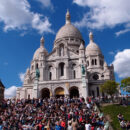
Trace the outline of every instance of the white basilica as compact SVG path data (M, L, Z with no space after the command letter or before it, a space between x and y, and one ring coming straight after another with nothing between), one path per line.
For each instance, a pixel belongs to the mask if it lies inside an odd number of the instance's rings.
M58 97L63 96L69 96L70 98L75 97L82 97L86 98L88 96L95 96L93 97L101 96L103 93L100 92L100 85L104 83L105 80L114 80L114 69L113 65L109 66L108 66L100 49L97 44L93 41L93 35L90 31L89 38L89 42L87 46L88 47L85 47L85 43L79 30L74 26L71 23L69 11L67 11L66 16L66 22L64 26L60 28L60 29L57 34L54 42L53 49L51 53L48 53L44 46L45 42L43 36L40 41L40 46L35 52L31 63L30 68L28 68L25 75L24 80L23 86L17 89L17 92L16 97L19 99L26 98L44 98L54 96ZM38 71L38 75L37 77L37 73Z

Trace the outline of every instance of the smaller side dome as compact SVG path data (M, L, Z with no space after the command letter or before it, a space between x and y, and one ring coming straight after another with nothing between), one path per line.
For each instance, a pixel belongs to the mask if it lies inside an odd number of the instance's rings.
M42 38L40 40L40 48L37 49L34 54L33 59L33 60L38 59L40 58L40 54L41 56L42 54L46 56L48 53L49 52L45 49L44 44L44 37L42 35Z
M90 41L86 48L86 55L97 55L102 54L100 49L96 43L94 43L93 38L93 33L91 32L90 31L89 36Z

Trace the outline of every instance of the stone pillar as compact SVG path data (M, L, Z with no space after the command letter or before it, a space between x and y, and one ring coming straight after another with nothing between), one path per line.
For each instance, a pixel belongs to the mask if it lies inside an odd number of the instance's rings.
M39 68L40 74L40 79L38 80L43 81L43 76L44 78L43 73L43 68L41 67Z
M47 78L46 77L46 70L44 65L43 68L43 80L44 82Z
M69 93L70 83L66 82L65 85L65 97L69 97Z
M100 59L98 55L97 58L97 66L100 67Z
M81 88L82 92L82 95L85 99L85 101L88 96L88 82L86 78L87 73L86 70L86 65L84 64L81 65L82 79L82 90Z
M56 78L58 81L59 77L59 71L57 66L56 68Z
M49 90L50 90L50 97L54 97L54 91L53 87L54 87L52 83Z
M67 65L65 69L66 71L66 79L69 79L69 73L68 75L69 71L68 72L69 67Z
M82 75L82 95L85 99L85 101L88 96L88 84L86 79L86 75Z
M36 99L40 97L39 96L38 89L39 91L38 86L38 80L39 79L35 78L33 89L33 96L32 97Z

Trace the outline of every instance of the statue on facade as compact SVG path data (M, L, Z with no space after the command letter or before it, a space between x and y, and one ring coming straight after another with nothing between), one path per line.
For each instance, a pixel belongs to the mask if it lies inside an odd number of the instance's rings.
M81 66L82 70L82 75L85 75L85 69L84 65Z
M60 56L64 56L64 47L62 47L64 46L60 47Z
M39 79L40 75L40 72L38 68L36 70L36 74L35 78Z

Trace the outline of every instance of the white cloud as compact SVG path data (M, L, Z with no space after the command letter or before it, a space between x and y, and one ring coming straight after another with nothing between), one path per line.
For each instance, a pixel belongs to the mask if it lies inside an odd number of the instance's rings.
M51 0L36 0L39 1L43 6L44 7L49 8L53 8L53 6L51 2Z
M123 78L128 77L130 76L130 49L125 49L125 50L118 52L115 56L113 63L115 72L117 73L119 77Z
M109 53L110 55L114 55L120 51L119 49L118 49L114 51L110 51Z
M19 77L22 83L24 80L25 73L19 73Z
M5 98L11 98L16 96L16 91L17 87L16 86L12 86L10 87L5 89L5 90L4 94Z
M109 52L110 55L114 55L115 53L112 51Z
M130 32L130 28L122 30L121 30L115 33L117 37L121 35L122 34L126 34L124 33Z
M130 0L97 0L73 0L73 4L74 3L82 7L88 7L90 10L84 14L83 18L79 21L74 23L76 24L75 25L81 28L83 27L87 27L93 29L103 29L108 27L111 28L121 24L124 25L125 29L126 27L127 29L130 24L130 10L129 6L130 4Z
M39 18L43 16L39 14L35 14L32 21L32 27L39 31L39 33L45 32L54 33L54 32L51 28L51 24L50 24L48 19L46 16L45 18L41 20L41 19Z
M19 29L20 30L27 30L28 28L32 28L37 30L41 33L48 32L48 29L50 33L51 31L50 32L51 28L51 24L48 19L48 18L40 14L32 12L31 9L31 7L28 1L26 0L0 0L0 22L4 23L4 31ZM34 21L36 16L37 14L38 21L37 19L37 24L34 26L33 20ZM40 27L41 24L41 29Z

